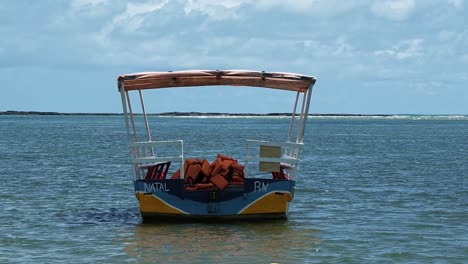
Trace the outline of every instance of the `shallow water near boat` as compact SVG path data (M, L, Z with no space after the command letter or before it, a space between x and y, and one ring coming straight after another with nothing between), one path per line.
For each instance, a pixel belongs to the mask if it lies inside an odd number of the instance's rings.
M316 117L309 119L295 197L290 206L288 221L209 223L142 223L133 191L123 116L0 116L0 173L2 180L0 187L0 263L93 263L97 262L182 263L245 263L386 262L436 262L463 263L468 259L468 167L468 116L413 116L342 118ZM242 160L245 139L285 140L289 124L289 118L194 118L150 117L150 125L156 140L184 139L185 157L206 157L211 159L220 152Z

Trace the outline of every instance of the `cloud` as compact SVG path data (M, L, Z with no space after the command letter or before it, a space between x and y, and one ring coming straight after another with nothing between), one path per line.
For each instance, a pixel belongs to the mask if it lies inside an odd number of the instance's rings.
M205 15L214 20L232 19L238 17L237 10L242 6L250 2L247 0L220 0L216 1L208 0L187 0L184 6L185 15L186 14L188 15L194 12L199 12Z
M98 80L112 82L116 71L174 70L196 68L242 68L271 71L289 71L317 75L320 101L334 100L335 95L349 88L350 82L357 95L371 93L383 98L393 93L396 86L403 92L443 95L449 87L461 87L459 91L464 92L468 76L468 33L463 1L455 0L418 1L414 0L368 0L352 1L330 0L300 0L296 1L272 0L75 0L66 1L43 0L39 1L6 1L0 5L0 33L8 38L0 39L0 71L7 77L13 72L35 69L45 70L52 75L61 72L75 76L77 72L95 72ZM332 111L339 111L346 101L353 101L352 98L335 99L335 104L326 107ZM460 103L459 109L466 109L466 102ZM106 71L110 77L103 78L102 71ZM69 91L81 89L68 86ZM11 82L15 89L19 85Z
M468 51L467 46L468 48L468 29L461 30L447 29L441 31L435 36L434 41L435 42L432 48L431 56L436 56L443 59L449 57L453 58L452 62L459 60L464 61L463 57Z
M270 9L279 8L292 11L299 12L307 12L317 6L320 2L324 2L325 1L311 0L300 0L292 2L285 1L281 0L258 0L260 1L256 1L255 5L260 8L263 9Z
M395 65L387 65L385 71L379 63L374 63L375 58L398 62L407 61L417 58L422 61L430 50L444 51L445 44L460 53L457 61L463 61L463 47L466 38L451 42L453 33L441 33L440 38L449 40L433 45L438 35L434 34L433 39L413 37L421 33L414 30L417 26L412 25L410 21L402 21L407 29L403 33L395 29L390 21L369 17L366 11L373 7L389 5L402 14L411 15L415 1L388 1L380 2L368 0L353 2L314 0L309 1L299 0L293 5L287 1L269 0L222 0L218 1L198 0L157 0L139 1L77 0L64 5L63 19L44 34L33 33L34 43L21 38L17 43L29 43L15 47L17 57L10 61L33 64L52 63L56 66L71 64L90 67L127 66L139 69L147 69L156 65L159 69L196 68L238 68L242 67L281 70L287 65L290 71L309 69L337 76L336 65L341 67L339 75L349 78L366 75L373 71L385 72L384 76L396 76L389 73ZM328 15L340 14L340 20L314 15L322 12ZM420 8L434 8L432 4L419 4ZM382 47L382 43L394 43L387 46ZM5 45L0 50L7 54ZM452 32L459 33L455 27ZM53 12L51 18L57 18Z
M105 5L109 3L109 0L73 0L70 5L71 5L71 8L76 11L81 10L87 10L89 11L96 7L101 5Z
M461 60L466 63L468 63L468 53L467 53L463 55L462 54ZM468 79L468 78L465 77L465 79Z
M371 7L371 11L377 16L396 21L402 21L407 19L411 14L415 8L415 0L378 0L373 3Z
M378 50L373 53L377 56L388 57L393 58L399 60L403 60L410 59L422 56L423 54L421 46L422 42L423 44L423 39L412 39L410 40L405 40L393 46L392 48L384 50Z
M251 1L254 6L259 9L286 11L297 13L308 14L312 14L315 16L334 16L348 11L362 5L366 5L366 1L352 1L330 0L299 0L295 1L273 0L255 0Z
M157 11L163 8L168 2L168 0L154 1L155 0L142 3L128 3L123 13L118 14L114 16L112 20L103 27L98 37L98 41L102 44L107 45L108 36L112 33L117 29L122 30L130 34L138 31L142 27L143 23L147 17L147 15Z
M464 0L448 0L448 3L454 6L454 8L460 11L464 9Z

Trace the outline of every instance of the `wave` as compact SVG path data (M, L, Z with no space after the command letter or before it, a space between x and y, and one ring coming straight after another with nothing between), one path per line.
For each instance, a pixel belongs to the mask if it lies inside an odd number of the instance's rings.
M327 115L321 115L313 114L308 116L309 119L336 120L354 120L352 119L361 120L416 120L414 121L423 120L443 120L468 121L468 115ZM176 116L167 115L163 116L156 116L159 118L184 118L207 119L289 119L292 117L289 115L279 115L275 116L265 115L199 115L195 116L191 115L178 115ZM295 118L299 118L298 114Z
M398 120L459 120L463 121L468 120L468 115L459 114L437 115L400 114L320 114L315 113L309 114L309 118L316 119L375 119ZM199 118L203 119L210 118L228 119L239 118L247 118L278 119L291 118L291 113L268 113L264 114L254 113L224 113L214 112L210 113L196 112L167 112L163 113L148 113L148 117L171 118ZM25 111L15 111L9 110L4 112L0 111L0 115L56 115L79 116L122 116L122 113L73 113L51 112ZM134 113L135 116L141 116L143 113ZM297 119L300 114L296 114Z
M348 118L369 119L375 119L396 120L416 120L414 121L423 120L439 120L441 121L446 120L450 121L451 120L464 121L468 120L468 115L390 115L386 116L378 115L371 115L367 116L358 116L340 117L343 118Z

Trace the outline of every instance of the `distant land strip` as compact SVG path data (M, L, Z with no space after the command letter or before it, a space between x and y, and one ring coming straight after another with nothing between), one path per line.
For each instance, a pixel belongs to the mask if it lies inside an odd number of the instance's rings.
M161 113L146 114L149 116L292 116L292 113L267 113L263 114L257 113L232 113L210 112L165 112ZM32 111L19 111L10 110L6 111L0 112L0 115L41 115L64 116L115 116L124 115L121 113L72 113L54 112ZM323 114L313 113L308 116L384 116L393 116L388 114L336 114ZM135 115L143 115L140 113L135 113Z

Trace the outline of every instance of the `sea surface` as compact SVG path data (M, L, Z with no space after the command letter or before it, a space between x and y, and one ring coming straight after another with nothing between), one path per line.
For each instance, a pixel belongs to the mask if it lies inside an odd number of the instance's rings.
M468 263L468 116L408 116L381 117L313 117L308 121L302 160L295 198L291 204L288 221L213 223L142 223L133 189L127 146L127 137L122 116L0 116L0 263ZM242 160L245 148L244 139L286 140L290 119L277 117L222 118L149 117L154 140L184 139L185 157L205 157L211 160L220 152Z

